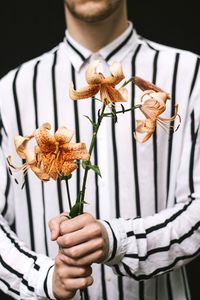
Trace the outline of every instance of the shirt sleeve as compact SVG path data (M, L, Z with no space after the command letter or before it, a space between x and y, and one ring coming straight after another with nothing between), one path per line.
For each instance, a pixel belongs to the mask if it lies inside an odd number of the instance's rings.
M11 230L8 224L0 214L0 238L1 242L0 249L0 288L7 294L11 295L15 299L25 299L29 300L34 299L40 300L41 299L55 299L52 292L52 278L54 262L53 260L43 255L34 253L34 252L29 250L22 241L20 241L17 237Z
M108 232L110 245L109 256L105 263L113 268L114 272L122 276L128 276L138 280L144 280L163 273L168 272L178 267L187 263L196 257L200 252L200 134L199 130L200 120L200 107L199 103L200 99L198 83L190 100L190 104L187 115L187 119L184 125L184 133L182 151L176 181L176 187L174 196L176 203L173 207L165 209L151 216L137 218L126 220L122 218L109 220L104 222Z
M15 299L22 299L26 300L38 299L36 300L45 299L55 299L52 290L52 280L54 261L45 255L37 254L27 248L24 242L20 241L13 231L11 229L9 225L13 223L14 219L13 198L13 192L9 172L7 167L5 151L7 144L7 133L0 116L0 186L0 289L4 291L5 293L10 295Z

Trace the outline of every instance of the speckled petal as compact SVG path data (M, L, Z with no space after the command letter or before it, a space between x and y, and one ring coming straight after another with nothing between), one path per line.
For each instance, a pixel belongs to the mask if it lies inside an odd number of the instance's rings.
M74 132L63 126L61 127L59 127L57 131L56 131L54 136L57 142L61 145L65 143L69 143L71 140L74 134Z
M34 131L34 136L37 142L37 143L40 148L42 152L47 152L56 150L55 149L55 145L56 141L55 138L49 131L51 127L49 123L44 123L43 125Z
M61 174L62 172L64 176L66 176L70 174L78 167L76 163L72 161L68 162L64 162L61 169Z
M76 144L71 143L69 144L65 144L60 147L63 158L63 160L89 160L90 156L88 151L87 151L85 143L74 143Z

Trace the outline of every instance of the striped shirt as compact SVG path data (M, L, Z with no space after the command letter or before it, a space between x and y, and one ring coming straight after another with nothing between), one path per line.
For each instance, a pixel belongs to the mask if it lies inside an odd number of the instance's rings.
M10 175L6 168L5 158L11 154L15 162L22 163L14 150L13 139L16 134L28 135L45 122L52 124L52 132L62 125L74 130L74 141L84 142L89 146L92 133L92 126L85 115L95 122L101 103L92 99L73 101L68 97L68 89L72 80L76 89L86 85L85 76L85 69L89 60L98 58L102 63L103 71L107 72L108 66L116 61L121 62L126 79L136 75L156 84L172 95L163 116L167 118L174 114L175 104L179 103L179 111L182 121L178 131L173 134L158 127L152 137L145 144L138 144L133 137L136 121L142 117L139 109L119 116L116 124L112 118L104 118L99 131L95 148L91 160L100 166L102 177L98 177L94 172L89 172L87 189L85 210L102 220L108 231L110 241L109 258L105 264L93 264L94 284L86 290L86 299L153 300L190 299L184 265L200 253L200 137L199 133L200 113L200 86L199 57L195 54L156 43L139 36L130 22L128 29L114 41L96 53L92 53L72 39L67 31L64 39L57 47L9 72L0 82L1 144L0 160L1 164L0 181L0 191L1 195L0 208L1 213L0 226L1 243L0 250L0 288L17 299L34 299L53 298L51 282L53 260L58 250L56 243L51 241L47 223L49 219L68 209L65 185L59 181L42 182L30 171L26 177L24 189L14 181L24 182L18 173ZM74 172L70 182L71 198L75 200L81 184L83 170L79 169ZM140 101L141 90L129 83L128 87L129 99L123 106L129 108ZM17 237L10 228L14 224Z

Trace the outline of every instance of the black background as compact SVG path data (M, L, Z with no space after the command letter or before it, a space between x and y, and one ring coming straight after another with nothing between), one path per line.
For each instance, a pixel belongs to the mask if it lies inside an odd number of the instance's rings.
M0 78L4 75L11 69L28 60L41 54L57 45L58 42L62 41L65 29L64 13L62 0L36 0L32 1L26 0L0 0ZM199 11L197 8L197 1L193 0L188 1L180 0L169 1L141 0L128 0L128 11L129 19L132 20L139 34L141 34L145 37L164 44L188 50L200 54L200 30ZM192 296L192 300L200 300L198 285L200 276L200 258L198 258L187 265L187 269ZM5 300L6 296L0 296L0 300Z

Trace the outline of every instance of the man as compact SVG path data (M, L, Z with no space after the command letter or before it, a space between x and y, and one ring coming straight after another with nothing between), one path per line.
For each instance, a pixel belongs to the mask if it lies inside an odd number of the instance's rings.
M1 188L1 227L5 242L1 243L0 252L3 259L1 269L0 283L3 290L17 299L41 299L42 297L64 299L72 296L69 291L89 286L92 282L90 264L92 264L94 282L85 292L85 299L190 299L185 272L182 266L199 254L200 237L199 228L200 202L200 185L199 178L200 162L199 131L200 111L198 103L200 95L199 86L199 57L189 52L170 48L147 40L139 36L127 18L125 0L101 0L97 1L65 0L65 6L67 29L64 41L51 51L27 63L12 71L1 80L0 89L0 108L2 120L2 156ZM101 103L89 100L74 102L68 98L68 88L73 80L75 90L85 86L85 72L88 62L97 58L101 63L103 73L107 73L109 65L116 61L122 63L126 79L136 74L156 84L172 95L164 117L173 115L176 102L183 122L175 135L158 128L151 139L143 145L137 144L132 134L135 129L135 120L142 118L138 111L119 116L116 124L112 118L105 118L98 134L96 148L91 159L101 167L102 180L90 171L85 199L88 204L84 208L88 213L71 220L65 221L62 215L50 221L51 239L56 240L60 248L58 255L57 243L51 242L47 226L47 221L62 212L68 210L65 186L58 181L42 183L30 171L26 176L23 190L15 182L15 173L11 180L6 168L5 158L10 154L17 159L13 145L13 139L16 134L28 135L45 122L50 122L54 131L62 125L75 130L75 141L84 141L88 146L92 133L92 126L84 115L95 121ZM70 179L71 197L74 201L81 187L82 171L77 170ZM128 85L129 101L123 105L127 109L139 101L140 91L134 86ZM24 247L8 228L5 219L12 225L14 218L18 238L26 243L33 252ZM6 255L7 244L16 251L12 255ZM19 257L18 250L22 259L11 261L11 257ZM73 277L82 278L76 286L77 279L72 282ZM29 261L28 271L22 262ZM92 215L97 218L106 221L97 221ZM56 256L55 267L52 260ZM17 287L11 286L14 281ZM75 295L79 300L79 292Z

